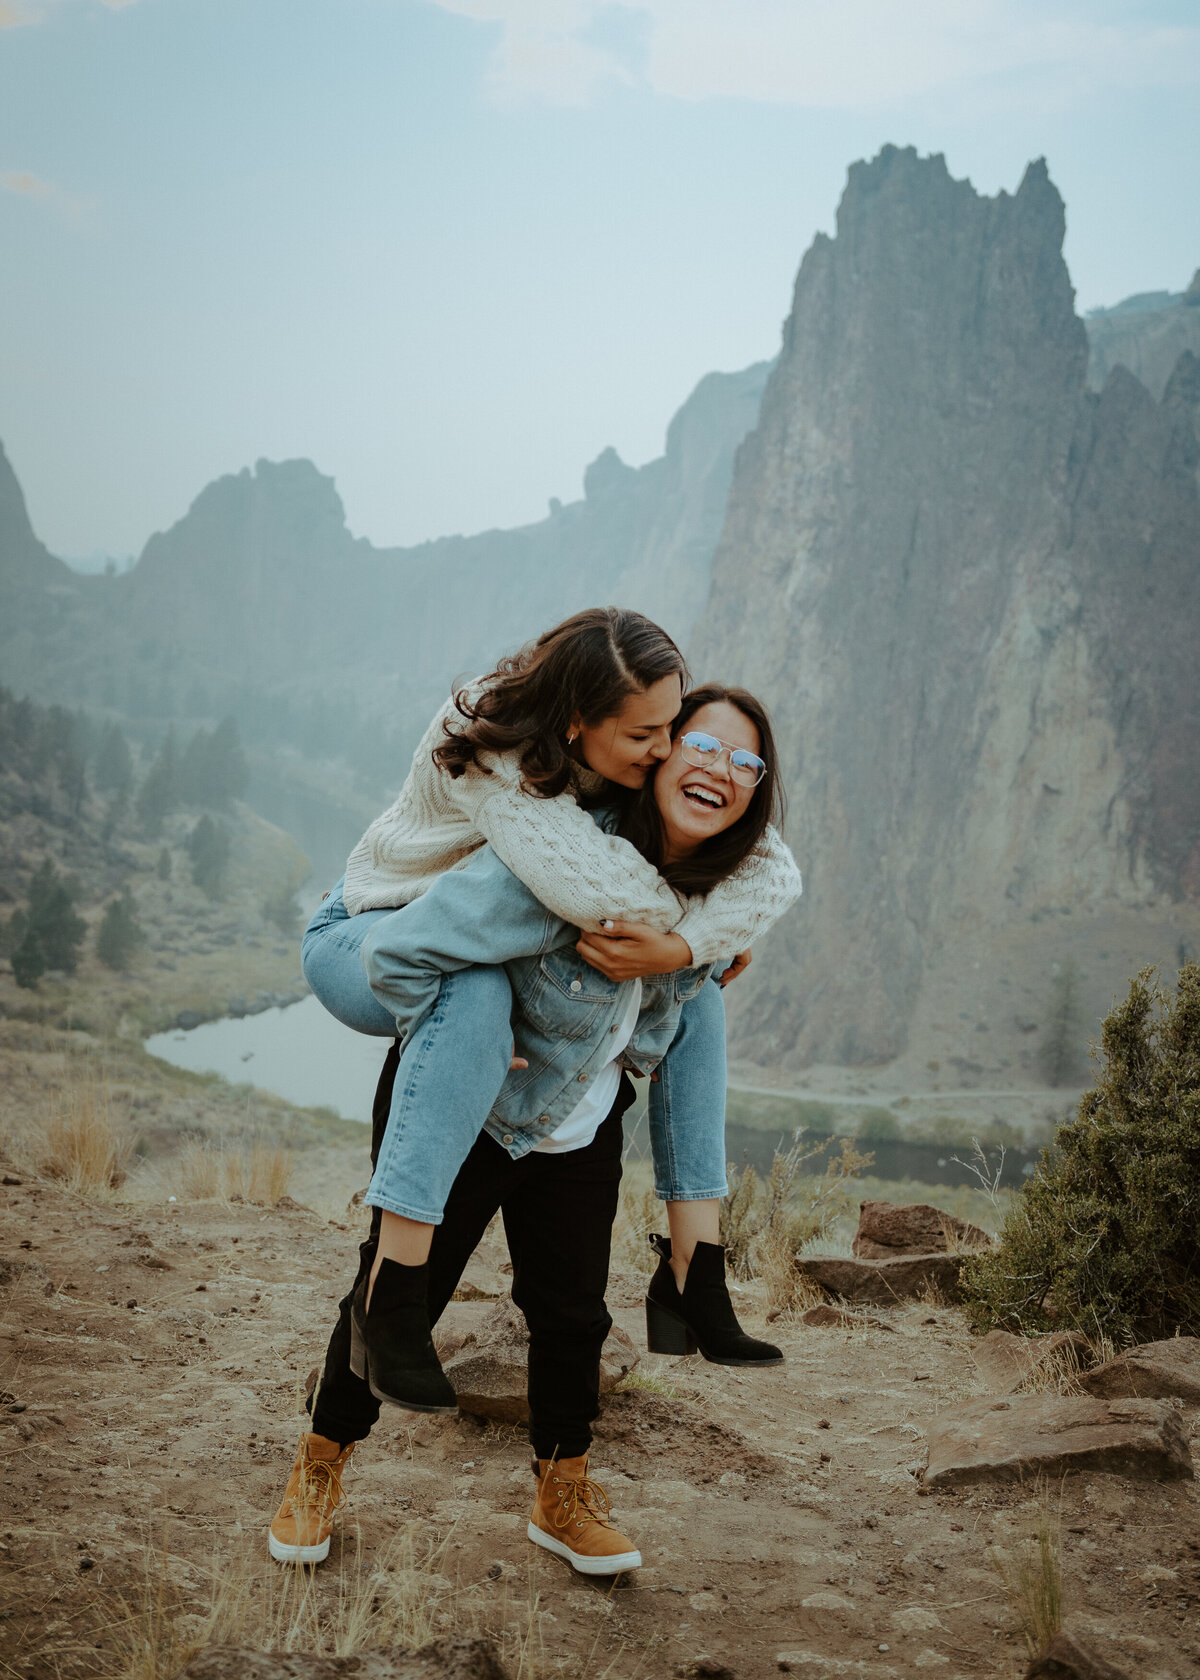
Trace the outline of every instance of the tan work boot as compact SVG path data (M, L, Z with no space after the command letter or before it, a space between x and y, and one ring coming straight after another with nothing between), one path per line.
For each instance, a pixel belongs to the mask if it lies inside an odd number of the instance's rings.
M642 1566L641 1554L626 1536L617 1531L608 1520L609 1502L605 1491L588 1477L588 1455L554 1460L535 1460L533 1468L537 1479L537 1495L527 1531L529 1540L568 1561L576 1571L589 1575L610 1575Z
M329 1553L334 1512L346 1501L340 1479L353 1450L354 1442L341 1449L338 1443L311 1432L301 1436L295 1461L280 1507L269 1528L268 1539L270 1554L276 1561L309 1564L322 1562Z

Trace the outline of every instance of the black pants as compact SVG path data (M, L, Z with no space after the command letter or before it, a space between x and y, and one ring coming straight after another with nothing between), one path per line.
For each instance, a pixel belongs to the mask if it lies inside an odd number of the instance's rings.
M516 1161L484 1132L480 1135L454 1182L441 1225L435 1228L429 1263L429 1317L435 1324L454 1292L466 1264L496 1211L502 1213L513 1269L512 1297L524 1315L529 1329L528 1390L531 1415L530 1440L537 1457L572 1457L586 1452L591 1442L590 1424L599 1411L599 1356L612 1322L605 1305L611 1238L621 1176L622 1116L635 1097L631 1082L624 1075L614 1104L590 1146L562 1154L530 1152ZM350 1292L342 1301L311 1418L315 1432L343 1444L366 1437L379 1416L380 1404L350 1368L350 1305L357 1283L374 1261L381 1213L374 1209L370 1234L360 1248L360 1268ZM382 1071L373 1106L372 1163L376 1159L390 1109L392 1086L399 1061L398 1045L392 1045Z

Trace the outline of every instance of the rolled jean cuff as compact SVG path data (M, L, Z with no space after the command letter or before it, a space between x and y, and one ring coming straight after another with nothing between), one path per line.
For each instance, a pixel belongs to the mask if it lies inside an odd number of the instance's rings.
M656 1199L666 1202L690 1202L724 1198L728 1193L728 1184L724 1181L717 1187L712 1189L694 1190L685 1190L655 1187L654 1192Z
M395 1214L418 1223L436 1226L441 1224L443 1219L443 1211L432 1212L428 1210L420 1210L383 1197L369 1191L364 1198L365 1205Z

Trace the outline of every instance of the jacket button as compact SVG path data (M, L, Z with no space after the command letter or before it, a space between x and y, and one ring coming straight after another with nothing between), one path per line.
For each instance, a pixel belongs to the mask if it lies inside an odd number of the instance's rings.
M578 979L570 982L570 990L574 993L579 993L582 989L582 983Z
M505 1146L511 1146L514 1142L514 1136L511 1134L503 1134L502 1141Z
M586 1082L588 1077L586 1074L580 1074L578 1077L578 1082Z
M610 1033L616 1033L618 1030L618 1026L614 1024L609 1029Z
M550 1116L545 1114L540 1117L539 1123L546 1124L550 1123Z

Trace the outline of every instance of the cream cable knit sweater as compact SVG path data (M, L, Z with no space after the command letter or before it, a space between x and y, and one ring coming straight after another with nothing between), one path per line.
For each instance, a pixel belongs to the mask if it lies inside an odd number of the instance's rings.
M549 800L522 791L517 754L483 755L491 775L473 766L456 779L435 765L431 752L444 738L444 721L457 715L452 699L436 715L415 752L410 772L395 803L372 823L348 859L343 892L348 912L397 907L417 898L439 876L486 842L549 910L575 926L593 929L606 917L645 922L680 934L688 942L695 965L730 957L754 943L801 893L801 875L787 846L773 828L738 870L704 896L684 901L628 841L604 833L568 792ZM593 793L603 784L586 770L579 775L580 786Z

